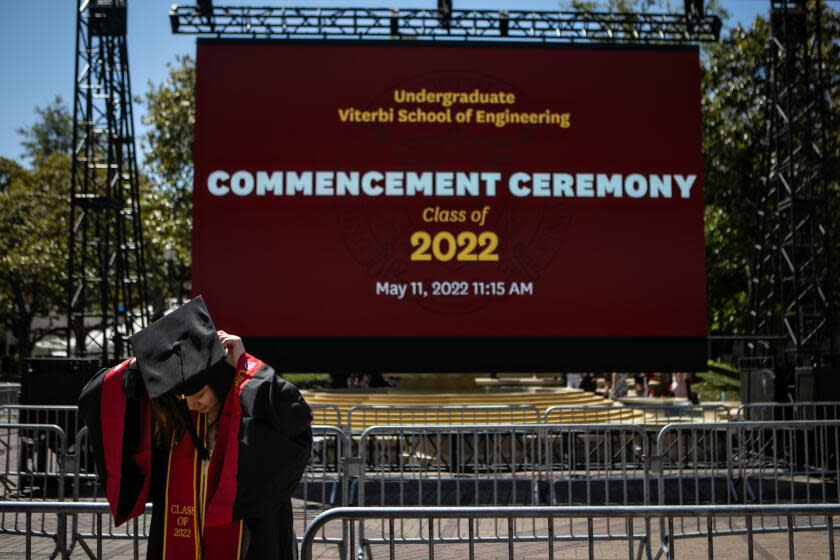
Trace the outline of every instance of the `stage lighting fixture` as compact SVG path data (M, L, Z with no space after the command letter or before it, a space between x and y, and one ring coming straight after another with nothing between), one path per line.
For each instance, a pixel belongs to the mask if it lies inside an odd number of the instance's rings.
M199 15L206 17L211 17L213 10L212 0L196 0L196 4Z
M399 9L391 9L390 22L390 33L393 38L399 35Z
M179 18L177 12L173 6L170 10L169 15L170 25L172 33L178 33L180 27Z
M448 28L451 20L452 8L452 0L438 0L438 17L443 27Z
M686 17L695 21L704 18L704 0L685 0L684 4Z
M500 11L499 18L499 32L501 37L507 37L509 30L509 17L507 11Z
M90 4L90 20L89 18L90 31L93 35L100 36L124 36L127 30L126 7L125 0L97 0Z
M693 33L697 25L703 17L704 7L704 0L684 0L686 23L686 27L689 32Z

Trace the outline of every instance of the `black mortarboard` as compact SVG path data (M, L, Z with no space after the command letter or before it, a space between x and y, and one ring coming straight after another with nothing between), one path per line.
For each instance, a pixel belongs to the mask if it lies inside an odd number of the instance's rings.
M224 364L226 355L217 335L216 329L200 295L133 335L130 340L147 391L152 400L171 392L188 395L198 391L209 382L214 371Z

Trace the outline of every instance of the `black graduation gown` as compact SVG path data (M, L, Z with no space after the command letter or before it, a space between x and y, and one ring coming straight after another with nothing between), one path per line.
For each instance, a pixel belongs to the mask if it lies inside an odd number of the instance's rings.
M296 388L276 374L271 367L245 354L240 361L240 366L248 367L249 360L256 371L240 393L241 418L238 435L237 487L233 510L234 519L243 519L249 531L248 548L244 560L284 560L293 558L296 544L293 539L291 496L302 476L309 458L312 443L311 410ZM128 399L120 394L124 401L118 404L124 407L121 449L121 461L118 484L112 481L112 487L119 488L108 496L118 524L136 515L146 487L153 511L146 559L155 560L162 558L165 493L169 447L152 444L149 461L138 460L137 450L142 448L143 434L141 401ZM108 487L104 448L116 444L103 438L101 409L103 380L112 368L100 371L83 389L79 402L81 417L87 426L96 461L102 487ZM112 391L107 398L115 399Z

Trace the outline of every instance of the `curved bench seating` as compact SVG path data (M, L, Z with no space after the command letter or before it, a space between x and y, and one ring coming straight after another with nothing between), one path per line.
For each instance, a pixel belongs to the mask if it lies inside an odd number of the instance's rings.
M399 392L395 390L351 391L302 391L309 404L333 406L340 411L343 427L347 427L347 422L350 417L352 431L362 430L372 425L397 424L403 425L442 424L446 425L473 424L526 423L542 422L545 410L552 406L610 406L614 408L591 410L565 410L552 412L550 419L551 423L621 423L644 424L650 419L643 411L632 409L583 390L561 388L541 388L522 391L515 390L486 392L440 393ZM316 423L327 423L336 416L334 409L316 409ZM355 411L351 419L350 410L355 407L378 407ZM490 407L483 410L470 407Z

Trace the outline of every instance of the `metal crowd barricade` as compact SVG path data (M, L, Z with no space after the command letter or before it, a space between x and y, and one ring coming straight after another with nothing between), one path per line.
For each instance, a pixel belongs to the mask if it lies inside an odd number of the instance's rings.
M311 519L329 508L347 505L347 478L345 474L345 461L349 440L343 431L335 426L313 426L313 444L309 464L294 495L293 502L296 534L301 537ZM346 530L340 535L320 535L319 542L334 544L341 548L347 536Z
M354 527L386 527L382 541L369 549L373 558L393 560L420 555L430 559L438 557L514 559L528 557L553 559L573 556L595 559L597 546L598 557L659 558L674 560L683 557L680 550L687 550L685 557L696 558L704 552L707 559L715 558L716 543L715 520L724 519L743 528L743 541L724 543L725 551L752 560L758 547L786 550L788 559L794 560L798 550L801 558L835 558L834 527L840 508L838 504L813 504L809 505L719 506L516 507L408 507L336 508L320 514L308 527L301 546L301 560L331 557L322 551L313 551L316 535L329 530L330 524L350 522L352 528L348 548L354 550L358 540L364 540L363 534L356 534ZM676 543L674 529L684 517L704 519L707 531L696 536L696 544L691 547ZM628 529L622 539L598 546L596 528L606 520L623 523ZM823 533L819 538L796 539L797 519L804 516L821 518ZM786 535L763 534L754 530L755 519L767 515L783 519ZM503 527L498 543L490 546L480 538L480 528L487 523ZM517 527L523 525L540 527L539 540L522 539ZM644 528L657 521L665 530L660 534L645 534ZM402 528L408 525L419 528L409 539ZM563 527L580 527L582 535L571 535Z
M342 417L340 409L337 405L317 403L314 403L309 405L313 413L313 424L316 425L331 426L342 427Z
M718 403L710 403L706 404L695 404L680 406L656 405L628 405L653 417L653 422L660 426L670 423L703 422L729 422L732 418L731 407Z
M144 514L119 527L115 526L113 518L109 515L103 520L101 515L95 511L86 511L71 517L71 539L69 545L71 551L77 544L86 550L90 549L88 542L96 540L100 536L110 539L125 541L130 540L136 542L140 539L147 539L151 523L151 512L149 508ZM72 498L74 502L104 502L106 499L104 487L100 484L92 449L88 444L87 428L83 427L76 436L76 452L73 457L72 488Z
M56 425L64 431L67 450L71 452L75 442L75 434L81 426L78 417L78 407L74 405L30 405L8 404L0 406L0 423L14 423L44 425ZM0 434L0 446L5 446L10 443L5 441Z
M106 503L51 502L16 502L0 501L0 517L13 517L22 519L23 530L18 533L24 537L24 558L27 560L44 557L43 551L33 550L37 542L33 543L33 539L47 537L54 541L54 547L50 559L58 556L63 559L69 559L77 549L76 544L83 550L78 554L87 558L103 559L107 544L114 538L103 530L103 518L111 519L110 506ZM80 516L90 517L95 520L93 524L95 528L89 539L84 541L68 540L66 531L62 529L68 526L68 522ZM40 518L42 524L60 528L51 534L46 534L32 529ZM140 560L140 538L138 534L133 540L132 555L133 560ZM117 550L112 550L111 553L117 552L122 556L126 554L123 545ZM147 505L146 515L150 514L151 508Z
M649 491L647 459L649 455L649 441L645 430L639 426L614 424L567 424L563 425L547 425L543 433L545 449L545 464L542 469L548 482L549 500L550 505L612 505L649 504Z
M680 559L684 550L691 559L704 552L708 559L715 559L715 550L723 547L729 557L734 555L753 560L756 550L767 549L786 554L787 558L835 558L835 527L840 508L838 504L790 505L555 507L551 506L424 508L391 507L375 508L336 508L323 512L308 525L302 539L301 560L311 560L314 556L313 548L316 544L325 547L320 535L336 534L349 527L345 547L331 557L346 559L361 537L353 526L387 526L384 542L370 549L373 557L393 560L419 554L431 559L440 556L474 559L478 557L506 558L541 557L550 559L570 556L595 558L596 549L599 557L653 558ZM110 514L108 505L103 503L47 502L7 502L0 502L0 515L21 517L26 530L22 531L24 559L43 557L45 551L37 540L48 537L47 549L67 560L75 551L61 530L54 535L44 535L30 529L40 517L56 528L66 526L71 516L92 515L98 528ZM85 557L99 559L116 554L140 559L140 538L135 538L130 552L117 542L116 548L107 534L97 529L92 539L81 546ZM625 523L630 529L621 540L597 544L596 529L606 520ZM694 537L694 542L681 542L675 529L685 517L704 519L704 531ZM727 520L728 525L741 527L742 539L721 544L715 526L718 520ZM782 534L768 533L755 529L766 516L783 520ZM480 538L480 527L491 523L503 528L498 540L488 544ZM517 528L524 525L540 527L539 539L521 538ZM405 524L419 527L415 537L406 538L397 529ZM644 533L652 520L665 529L661 535ZM822 521L807 528L796 521L803 518L818 518ZM565 526L582 527L581 535L570 535ZM317 558L331 558L328 550L318 550ZM810 531L800 537L800 531Z
M311 462L294 497L298 535L313 515L330 507L355 503L368 506L405 506L610 505L678 504L682 506L838 502L840 495L840 421L739 422L679 423L652 433L650 426L626 424L491 424L415 426L375 426L359 434L355 453L349 435L335 426L315 426ZM79 431L71 448L61 426L10 422L0 425L0 450L5 467L0 476L2 500L69 498L64 478L72 476L72 498L78 502L104 500L84 428ZM94 515L73 517L71 549L78 543L84 548L98 536L136 541L148 535L149 520L146 516L118 529ZM709 532L716 534L742 534L747 528L725 516L720 521L682 516L674 528L660 527L660 536L690 538ZM571 539L617 540L628 538L628 531L646 540L650 531L612 519L591 528L574 525L565 529ZM76 407L14 407L0 407L0 418L18 418L23 410L29 415L67 414L68 423ZM506 528L487 523L475 526L475 542L500 542ZM751 532L784 532L787 519L763 516ZM366 539L363 530L358 533L368 547L385 543L386 527L381 523ZM0 516L0 532L22 534L21 519ZM540 540L542 528L516 526L517 541ZM403 407L396 414L419 409L425 413L456 414L460 407ZM347 527L342 534L322 533L319 541L342 548L347 541ZM58 528L46 526L43 515L33 532L59 540ZM795 519L794 528L822 529L822 520ZM420 539L415 526L399 528L402 539ZM517 407L470 407L496 415ZM518 412L539 417L535 407L519 407ZM439 532L446 527L422 528Z
M506 424L540 423L541 419L539 409L533 405L471 405L461 406L443 405L439 406L431 405L402 405L398 406L384 405L360 405L349 408L346 429L348 434L362 431L357 426L369 427L375 425L434 425L438 424L451 425Z
M363 431L359 441L358 504L365 506L485 506L556 504L648 504L648 482L645 459L648 454L648 438L642 427L616 424L600 425L562 425L520 424L496 426L483 425L451 426L376 426ZM475 537L483 541L499 541L502 528L483 526ZM599 539L619 538L627 528L608 525L597 535ZM365 542L366 546L383 542L385 528L381 525ZM529 538L538 538L538 529L532 526ZM401 528L403 538L412 538L407 528Z
M743 403L737 409L737 420L762 421L789 421L812 420L835 420L840 419L840 401L802 401L779 403L775 402Z
M86 439L87 430L80 423L77 405L7 405L0 408L0 420L6 421L20 419L31 420L29 425L38 428L17 431L0 428L0 446L16 448L8 456L18 455L20 461L28 461L36 466L36 471L43 473L35 477L28 472L23 476L18 476L20 487L17 492L25 499L63 500L72 498L77 501L105 499L97 480L93 458ZM106 528L109 538L133 538L136 532L147 534L148 519L130 523L119 529L114 528L113 521L109 518ZM78 519L74 517L70 530L71 538L68 545L72 548L78 540L93 535L93 520ZM0 531L21 532L20 519L0 518ZM3 479L8 479L15 471L9 469L14 460L6 458ZM55 528L45 529L42 523L37 529L40 533L55 535ZM58 430L62 436L56 438L42 428ZM8 496L8 484L3 499L14 499Z
M11 423L1 423L0 428L0 438L3 454L3 470L0 474L0 499L7 501L61 501L64 496L65 475L64 460L66 453L66 437L60 426L50 425ZM20 513L8 513L0 511L0 534L31 534L57 539L59 534L64 534L64 526L49 526L45 514L35 519L28 515L24 520Z
M533 504L539 503L539 475L544 462L543 441L540 437L542 425L402 426L375 426L364 431L359 438L358 504L362 506L379 505L411 505L430 507L443 506ZM375 528L359 528L360 545L367 547L385 542L386 528L383 524ZM398 530L401 539L421 539L419 527L401 524ZM481 527L482 538L498 538L500 527Z
M642 426L615 424L573 424L547 426L543 435L545 444L545 477L548 487L550 505L645 505L650 503L649 496L648 458L650 436ZM623 539L633 528L620 521L608 520L595 530L594 539ZM582 528L571 525L566 529L571 537L579 536Z
M0 476L0 496L3 500L34 499L46 500L51 499L61 500L64 496L66 443L65 433L59 426L44 424L0 423L4 468Z
M359 457L361 464L359 475L359 505L385 505L389 503L404 505L479 505L485 495L491 504L508 503L533 503L538 492L537 482L541 468L544 464L540 425L401 426L374 426L364 431L359 438Z
M728 505L741 504L812 504L837 502L840 495L840 461L837 454L840 446L840 421L746 422L742 421L723 424L672 424L662 429L658 435L655 462L657 466L657 491L659 504L699 505L704 504ZM678 530L679 535L694 535L704 531L702 518L685 523ZM783 520L765 518L755 530L768 531L783 531ZM743 531L743 527L716 526L715 533ZM799 520L803 525L811 525L812 519Z
M307 523L317 514L331 507L347 505L347 488L344 473L344 460L349 440L340 428L331 426L313 426L313 445L309 464L293 496L294 515L297 535L302 535ZM101 535L109 539L130 540L135 541L148 538L151 522L150 509L145 514L120 527L115 526L110 515L103 519L98 512L81 513L71 517L72 528L70 545L71 551L76 544L88 549L87 543ZM101 502L105 500L104 489L98 481L93 453L87 443L87 429L83 428L77 436L77 456L74 463L73 484L73 500L77 502ZM329 537L324 534L323 541L340 547L344 540L342 535Z
M52 424L59 425L67 434L76 432L81 426L78 421L78 407L74 405L35 405L13 404L2 404L0 408L0 423L11 423Z

